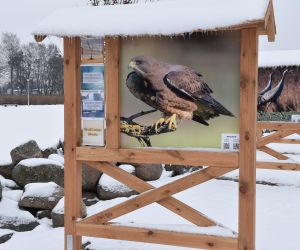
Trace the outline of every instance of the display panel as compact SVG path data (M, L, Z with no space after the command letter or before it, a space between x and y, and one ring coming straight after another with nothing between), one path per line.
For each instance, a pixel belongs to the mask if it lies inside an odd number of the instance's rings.
M123 39L121 49L121 102L120 106L121 114L121 147L128 148L141 146L187 148L207 148L230 149L234 147L223 147L222 142L222 134L239 134L239 99L240 77L240 32L233 32L224 34L199 34L170 38L143 38Z

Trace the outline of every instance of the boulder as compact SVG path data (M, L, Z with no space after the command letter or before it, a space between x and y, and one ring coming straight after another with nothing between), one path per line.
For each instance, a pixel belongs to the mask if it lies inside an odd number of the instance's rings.
M15 165L21 161L25 159L34 158L42 158L43 156L41 149L38 146L36 142L37 141L31 140L13 149L10 153L12 160L13 164Z
M2 229L0 233L0 244L7 242L13 235L14 232L10 230L6 229Z
M53 209L51 213L52 223L53 223L53 227L63 227L64 225L64 198L62 198ZM82 201L81 204L81 216L82 218L86 217L87 213L85 204Z
M4 178L1 174L0 176L0 180L2 184L2 187L4 187L11 190L12 189L14 190L19 189L18 185L12 180Z
M51 160L57 161L61 164L64 165L64 156L60 154L56 153L54 154L50 154L47 158Z
M0 228L3 229L9 229L21 232L22 231L29 231L33 229L37 226L39 225L39 224L32 214L27 211L21 210L18 206L18 202L15 201L4 197L0 203Z
M96 204L99 200L96 193L92 192L83 192L82 194L82 198L84 203L86 206L90 206Z
M163 170L163 168L161 164L133 164L135 168L135 175L139 178L145 181L151 181L156 180L160 178Z
M113 199L119 197L129 197L129 196L137 194L137 192L136 192L125 185L105 174L103 174L100 178L97 188L97 193L100 200L106 200ZM134 174L134 166L124 164L119 166L119 167L128 172L132 174Z
M0 181L0 203L2 199L2 190L1 179Z
M58 162L53 160L45 159L41 158L35 158L23 160L13 169L12 176L19 186L23 187L27 184L32 183L50 182L52 181L61 186L63 186L64 182L64 166Z
M168 171L172 171L172 176L174 176L181 175L186 173L195 171L203 168L199 166L199 167L190 166L180 165L171 165L167 164L166 166L165 164L165 170Z
M64 189L55 183L53 182L49 182L47 183L31 183L26 185L24 193L20 201L19 202L19 206L23 208L32 208L46 210L51 210L55 207L58 202L64 195Z
M49 147L51 148L47 148L43 150L42 151L43 158L47 158L51 155L53 154L57 154L57 149L55 148Z
M4 164L0 165L0 175L1 175L6 178L11 179L12 177L12 171L14 167L15 166L11 163L7 163L9 164Z
M46 218L51 219L51 210L42 210L38 211L36 215L38 219L41 219Z
M91 167L84 163L83 162L82 169L82 189L85 191L95 191L100 177L102 174L101 172L96 169Z

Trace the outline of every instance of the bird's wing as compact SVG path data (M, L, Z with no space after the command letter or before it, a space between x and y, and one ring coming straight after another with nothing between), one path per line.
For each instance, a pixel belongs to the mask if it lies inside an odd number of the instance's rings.
M189 98L194 100L198 107L197 111L193 114L200 117L204 120L209 120L209 119L220 115L235 116L209 94L214 93L209 86L205 82L202 75L194 71L188 69L181 71L172 71L167 74L164 78L165 84L169 87L175 92Z

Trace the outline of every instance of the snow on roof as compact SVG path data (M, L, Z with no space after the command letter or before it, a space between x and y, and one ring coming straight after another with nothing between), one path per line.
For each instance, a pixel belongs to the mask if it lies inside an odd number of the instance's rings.
M33 34L39 36L48 35L73 37L78 36L93 36L97 37L121 35L121 36L156 35L173 35L196 31L209 31L227 29L231 27L250 24L264 21L269 4L269 0L208 0L167 0L126 5L95 6L77 7L62 9L58 10L46 18L34 29Z
M259 67L267 67L286 66L299 66L300 64L300 50L276 50L274 51L260 51L259 54Z

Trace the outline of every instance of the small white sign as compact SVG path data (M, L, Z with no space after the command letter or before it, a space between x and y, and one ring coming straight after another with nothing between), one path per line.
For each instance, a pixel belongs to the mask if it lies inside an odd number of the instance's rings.
M82 119L82 145L97 146L105 146L105 128L104 124L105 120L104 118L99 118L101 119Z
M296 122L296 123L300 122L300 115L292 115L291 118L291 122Z
M239 134L225 134L225 133L221 135L221 146L222 150L234 151L238 151L239 149L240 144L239 141Z

